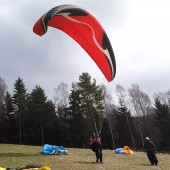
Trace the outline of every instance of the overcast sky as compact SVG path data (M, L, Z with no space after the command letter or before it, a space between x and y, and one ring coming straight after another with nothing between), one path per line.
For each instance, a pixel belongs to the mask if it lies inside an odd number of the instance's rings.
M117 83L128 89L132 84L136 83L140 86L141 90L150 95L151 98L154 93L164 92L170 89L170 0L71 0L1 0L0 7L0 21L1 25L0 30L0 77L4 79L10 92L13 93L14 83L21 76L29 93L38 84L44 89L47 96L52 99L54 96L54 89L62 82L67 83L70 87L72 82L78 81L80 75L84 72L88 72L92 77L96 79L97 84L104 84L108 89L111 95L115 97L115 88ZM48 31L42 38L33 33L32 28L36 21L45 13L52 8L59 5L72 3L81 7L92 13L102 25L106 32L111 42L115 54L117 69L116 78L109 84L97 66L83 49L72 39L67 35L61 31L53 28L48 29Z

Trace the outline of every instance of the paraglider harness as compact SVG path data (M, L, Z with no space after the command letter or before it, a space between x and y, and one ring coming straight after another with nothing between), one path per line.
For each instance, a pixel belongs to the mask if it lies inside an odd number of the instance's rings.
M92 139L92 140L89 145L90 145L91 150L94 152L96 151L96 139Z
M101 144L101 140L99 134L100 133L95 133L97 134L92 136L96 136L92 139L91 137L89 144L90 147L93 152L96 152L96 150L99 144L100 146Z

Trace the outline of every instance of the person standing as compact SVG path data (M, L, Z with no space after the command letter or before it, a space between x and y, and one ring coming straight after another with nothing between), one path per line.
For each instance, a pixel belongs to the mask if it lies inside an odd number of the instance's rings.
M158 163L158 160L156 156L156 148L154 144L149 138L150 137L146 137L145 139L144 148L147 154L147 156L149 160L151 163L151 165L156 165L157 167Z
M97 133L96 136L96 163L99 163L100 160L100 163L103 163L102 156L102 144L101 139L99 135L99 133Z
M102 156L102 144L100 136L98 132L94 135L94 138L92 139L90 139L90 143L89 143L93 152L95 152L96 158L96 163L103 163Z

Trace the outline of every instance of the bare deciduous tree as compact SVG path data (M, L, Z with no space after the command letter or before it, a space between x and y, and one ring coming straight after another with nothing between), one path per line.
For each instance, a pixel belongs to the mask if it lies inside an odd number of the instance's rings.
M132 87L128 89L129 95L131 99L131 102L138 118L138 124L140 132L142 142L142 146L144 144L143 139L143 135L141 125L140 117L144 117L145 124L149 134L151 137L151 134L147 119L147 117L146 117L150 112L151 106L151 102L149 97L146 93L142 92L137 84L132 84Z
M69 97L68 86L67 84L62 82L62 83L59 84L58 87L54 89L55 94L54 97L54 101L55 105L57 108L60 107L64 108L68 106L69 102Z
M170 108L170 90L166 91L168 92L160 93L162 92L158 93L155 93L154 96L155 100L156 98L163 104L165 104L169 106Z
M127 103L128 103L126 97L127 97L127 93L125 88L120 85L116 85L116 90L118 98L120 103L127 108L128 108ZM135 148L135 144L133 135L130 125L128 117L125 111L126 120L128 125L128 126L132 141L133 145L134 149Z
M115 106L112 100L112 98L106 87L107 86L102 85L101 87L103 92L104 98L105 107L105 111L104 115L107 119L108 125L110 130L112 142L112 146L113 148L115 147L114 136L113 127L115 123L113 117L114 119L113 110L115 110Z

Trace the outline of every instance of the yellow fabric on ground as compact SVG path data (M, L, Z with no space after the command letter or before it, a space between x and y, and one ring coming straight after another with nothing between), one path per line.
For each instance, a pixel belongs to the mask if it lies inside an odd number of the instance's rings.
M4 168L0 167L0 170L6 170L6 168Z

